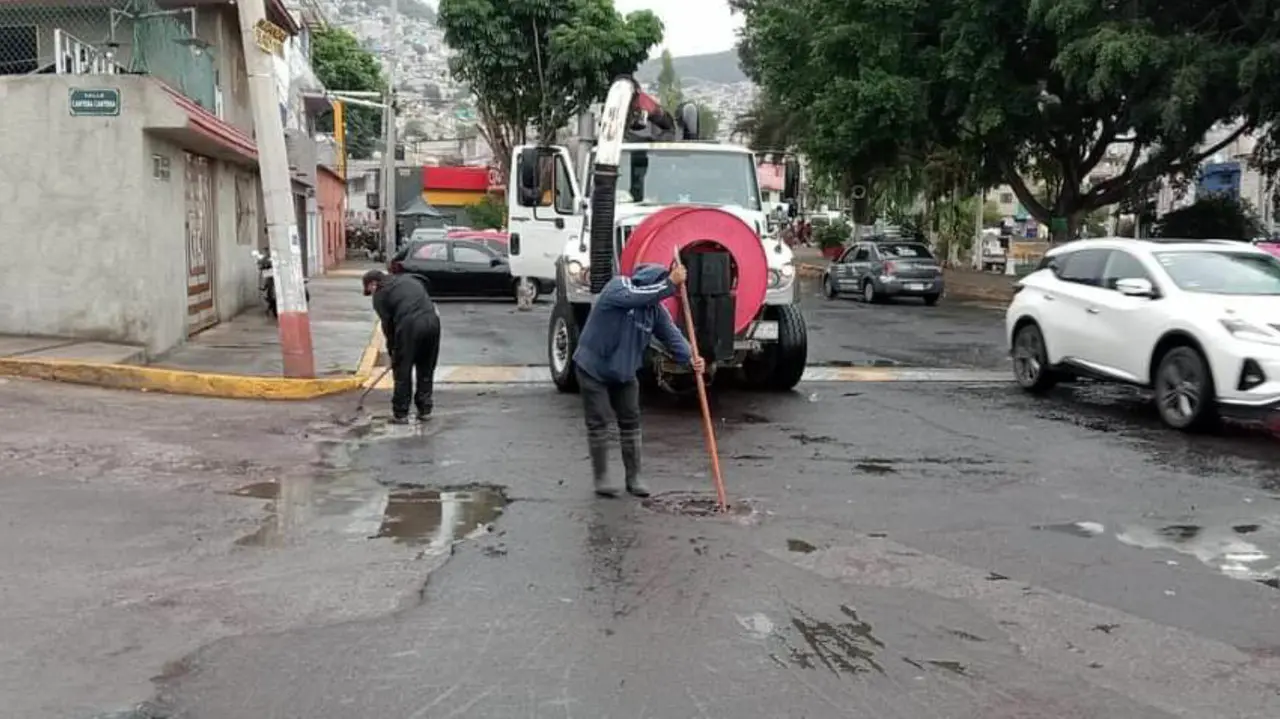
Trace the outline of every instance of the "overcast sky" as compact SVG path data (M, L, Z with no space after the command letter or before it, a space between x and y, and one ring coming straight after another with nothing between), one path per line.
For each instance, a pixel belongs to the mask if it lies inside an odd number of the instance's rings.
M659 55L664 46L677 56L718 52L730 49L734 46L736 39L735 31L741 24L741 16L731 16L726 0L615 0L615 5L623 14L640 9L649 9L659 16L665 27L664 45L654 49L654 56ZM437 0L426 0L433 7L437 6Z
M665 27L664 46L677 56L719 52L732 48L736 40L735 30L741 25L741 16L731 16L726 0L615 0L616 7L624 14L639 9L649 9L659 16ZM662 51L660 47L655 50L655 55Z

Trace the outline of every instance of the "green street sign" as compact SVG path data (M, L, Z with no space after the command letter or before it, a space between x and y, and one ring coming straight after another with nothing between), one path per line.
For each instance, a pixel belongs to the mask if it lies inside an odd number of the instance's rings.
M69 106L70 116L86 116L107 117L120 116L121 100L120 90L115 88L88 89L78 88L70 88Z

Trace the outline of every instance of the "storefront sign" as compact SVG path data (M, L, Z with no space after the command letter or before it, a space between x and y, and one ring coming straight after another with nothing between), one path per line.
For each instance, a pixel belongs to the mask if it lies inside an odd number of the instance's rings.
M119 89L113 88L89 89L71 88L69 98L69 108L71 116L86 116L107 117L120 115L121 97Z
M254 27L255 40L259 48L265 52L278 55L282 54L284 42L289 38L286 31L265 19L257 21Z

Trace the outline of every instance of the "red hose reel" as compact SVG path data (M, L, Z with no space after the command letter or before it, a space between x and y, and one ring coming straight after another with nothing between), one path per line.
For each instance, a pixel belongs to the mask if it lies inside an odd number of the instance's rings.
M620 272L630 275L639 264L656 264L669 267L673 262L675 251L726 250L732 256L735 301L734 322L735 332L740 333L749 327L764 303L768 279L768 264L765 250L755 230L733 214L716 208L688 206L675 206L665 208L646 218L634 229L619 259ZM680 317L679 301L674 296L663 303L674 318Z

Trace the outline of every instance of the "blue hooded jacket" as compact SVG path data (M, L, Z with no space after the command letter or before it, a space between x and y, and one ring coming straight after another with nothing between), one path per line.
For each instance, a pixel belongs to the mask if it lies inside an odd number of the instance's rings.
M668 270L660 265L644 264L638 266L630 277L620 275L613 278L606 284L590 312L573 358L578 368L593 378L606 383L623 383L633 381L643 365L644 354L654 336L667 348L678 362L686 364L692 360L690 346L660 302L676 293L677 287L668 280Z

